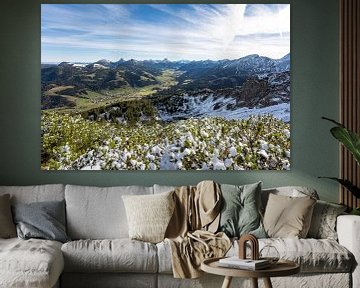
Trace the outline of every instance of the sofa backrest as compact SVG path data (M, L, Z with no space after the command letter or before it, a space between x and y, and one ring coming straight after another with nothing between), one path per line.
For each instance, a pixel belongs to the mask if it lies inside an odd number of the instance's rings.
M55 184L48 184L44 185L24 186L0 186L0 195L7 194L11 194L11 204L47 201L60 201L65 199L66 203L67 233L71 239L105 239L128 238L128 227L125 208L122 199L122 195L144 195L160 193L173 190L174 186L153 185L154 187L134 186L101 187ZM311 188L299 186L289 186L285 187L280 187L263 189L261 196L262 208L264 212L268 199L270 193L287 196L298 197L311 196L319 200L317 192Z
M128 238L128 227L125 209L122 198L123 195L136 195L153 194L153 187L135 186L101 187L70 185L66 185L65 190L66 209L67 221L67 233L71 239L105 239Z
M162 185L155 184L153 185L154 193L155 194L164 193L175 190L176 188L176 186L172 186Z
M22 186L0 186L0 195L10 194L11 198L11 204L23 203L27 203L47 201L59 201L64 200L65 195L64 190L65 192L65 185L61 184L48 184L44 185Z

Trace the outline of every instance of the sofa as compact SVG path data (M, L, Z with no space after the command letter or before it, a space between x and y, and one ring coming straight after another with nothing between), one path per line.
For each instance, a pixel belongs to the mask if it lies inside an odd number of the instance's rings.
M179 287L221 287L223 277L207 274L197 279L175 279L172 274L171 257L171 250L166 240L156 244L129 239L127 218L122 195L148 195L166 192L175 187L156 185L151 187L135 186L101 187L53 184L30 186L0 186L0 195L10 194L11 204L66 200L66 229L71 241L64 243L49 240L35 239L24 240L16 238L0 239L0 288L21 287L74 287L78 288L105 287L162 287L166 288ZM360 287L360 270L357 264L360 260L360 217L351 215L339 215L336 220L338 240L331 239L265 238L259 240L260 248L266 245L272 245L278 250L280 257L295 261L301 265L301 272L293 276L273 278L273 287L324 287L331 288ZM265 207L269 193L298 197L302 196L301 190L309 191L306 187L283 187L282 188L264 189L262 193L262 203ZM251 282L246 279L233 279L232 287L251 287ZM238 253L237 241L234 241L227 255L232 256ZM316 191L309 192L317 197ZM263 281L258 281L261 288Z

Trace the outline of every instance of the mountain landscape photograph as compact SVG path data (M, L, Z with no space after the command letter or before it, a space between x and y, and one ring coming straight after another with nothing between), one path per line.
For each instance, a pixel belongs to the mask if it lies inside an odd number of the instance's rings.
M290 170L290 4L41 4L41 170Z

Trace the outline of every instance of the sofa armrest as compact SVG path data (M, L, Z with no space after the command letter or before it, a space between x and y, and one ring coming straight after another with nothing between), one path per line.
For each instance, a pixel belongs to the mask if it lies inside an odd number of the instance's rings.
M354 255L356 263L355 263L352 275L353 287L360 287L360 216L352 215L342 215L337 217L337 231L339 244L345 247Z

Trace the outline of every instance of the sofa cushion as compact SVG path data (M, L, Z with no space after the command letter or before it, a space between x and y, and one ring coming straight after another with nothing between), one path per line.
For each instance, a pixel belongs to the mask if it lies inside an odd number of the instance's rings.
M158 273L163 274L172 274L171 249L171 247L169 241L163 241L161 242L156 244L157 249L158 263L159 267L158 268Z
M10 239L0 239L0 287L20 287L35 288L44 287L52 287L54 286L63 270L64 264L63 256L61 252L61 243L54 241L36 239L24 240L16 238Z
M122 195L140 195L153 193L153 187L133 186L129 186L107 187L103 188L90 186L67 185L65 189L67 224L67 230L68 236L72 239L105 239L128 238L128 227L125 209L122 199Z
M65 262L65 272L120 272L143 273L156 273L158 267L156 246L154 244L128 239L107 239L103 240L81 240L68 242L63 245L61 249L63 253Z
M270 194L272 194L291 197L303 197L310 196L310 197L315 199L319 199L319 197L315 189L309 187L299 186L282 186L284 187L279 187L264 189L262 190L261 197L261 198L262 211L264 214L267 203Z
M224 184L221 185L222 199L222 205L220 217L219 231L225 232L230 237L239 237L244 234L250 233L259 238L265 238L266 234L261 221L260 208L260 204L261 182L245 185L240 186Z
M65 242L70 240L66 234L65 221L65 200L60 201L53 201L37 202L26 204L21 203L13 205L14 220L16 224L17 231L19 238L26 239L35 238L51 240L55 240L61 242Z
M0 238L9 238L16 237L16 231L12 216L11 209L10 198L8 194L5 194L0 196Z
M164 240L164 236L168 225L173 214L175 206L175 201L173 196L174 192L171 191L154 195L124 195L123 199L127 217L129 228L129 238L154 243Z
M351 271L354 263L353 255L344 247L334 240L325 239L321 239L275 238L267 238L265 239L259 239L259 249L261 250L265 245L274 246L279 253L281 259L285 259L294 261L300 265L302 273L347 273ZM159 267L159 273L164 274L172 274L171 257L171 249L166 240L157 244ZM233 256L238 255L239 250L237 241L234 242L230 250L228 251L227 256ZM248 256L250 256L250 248L248 251Z
M285 259L293 261L297 263L301 266L301 272L316 273L331 273L350 272L354 264L354 259L352 254L343 246L334 240L326 239L315 239L307 238L309 239L289 238L269 238L265 239L259 239L259 251L265 246L274 246L278 252L281 259ZM228 256L235 256L238 250L237 241L228 252Z
M354 263L353 255L343 246L342 246L337 242L333 240L323 239L286 239L263 239L263 246L267 245L274 246L278 251L281 258L294 261L301 265L301 271L316 272L350 272Z
M154 186L153 184L154 194L163 193L173 191L178 187L176 186L172 186L164 185L154 184Z
M316 200L308 196L306 197L292 197L270 194L269 199L267 204L263 221L264 227L269 237L279 237L283 238L296 237L305 238L309 229L313 210Z
M48 184L46 185L20 186L0 186L0 195L6 194L10 194L11 198L11 204L22 203L28 203L44 201L59 201L64 200L65 185L61 184Z
M307 237L311 238L320 239L324 239L329 238L327 239L337 240L336 223L337 217L345 212L347 208L345 205L341 205L318 200L315 205L313 213L310 228Z

